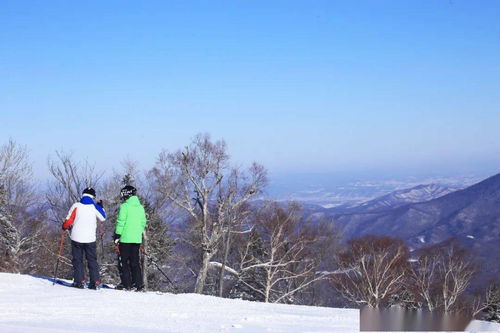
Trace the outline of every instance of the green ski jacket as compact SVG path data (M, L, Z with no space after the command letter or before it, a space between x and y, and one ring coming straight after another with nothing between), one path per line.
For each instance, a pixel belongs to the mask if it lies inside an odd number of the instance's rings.
M120 235L120 243L142 243L142 234L147 224L144 207L141 204L137 196L132 196L120 205L116 226L116 234Z

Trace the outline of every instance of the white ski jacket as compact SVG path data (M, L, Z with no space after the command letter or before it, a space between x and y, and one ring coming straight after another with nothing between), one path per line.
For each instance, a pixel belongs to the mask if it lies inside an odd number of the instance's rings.
M97 219L103 222L107 218L103 208L95 203L90 195L84 194L79 202L73 204L68 213L66 220L63 225L63 229L70 229L70 236L71 240L81 243L91 243L96 241L96 233Z

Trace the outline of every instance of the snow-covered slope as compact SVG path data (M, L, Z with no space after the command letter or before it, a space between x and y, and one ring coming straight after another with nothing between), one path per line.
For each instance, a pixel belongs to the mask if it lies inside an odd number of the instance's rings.
M157 294L153 292L140 293L102 289L98 291L76 289L51 283L48 279L16 274L0 273L0 332L62 332L187 332L191 333L212 332L340 332L344 333L359 332L359 311L355 309L342 309L276 304L270 304L228 299L192 294ZM468 326L467 331L500 331L500 324L478 321L474 321Z
M56 285L45 279L22 275L0 273L0 332L357 332L359 327L359 310L272 304L235 300L192 294L167 294L159 295L153 292L139 293L102 289L98 291L77 289Z

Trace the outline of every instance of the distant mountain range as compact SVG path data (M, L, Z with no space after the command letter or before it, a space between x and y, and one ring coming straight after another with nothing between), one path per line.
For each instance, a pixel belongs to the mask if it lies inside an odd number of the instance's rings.
M306 215L318 218L331 218L335 217L336 219L340 216L356 216L360 214L373 213L379 213L394 209L412 203L418 203L432 200L461 189L454 186L449 186L438 184L428 184L426 185L420 185L405 189L397 190L368 201L355 205L350 203L346 203L330 208L326 208L322 205L308 201L299 201L306 211Z
M380 212L400 207L410 203L416 203L423 202L438 198L445 195L460 189L457 187L453 187L437 184L429 184L425 185L420 185L407 189L398 190L353 207L345 208L342 206L332 210L338 212L342 211L345 213L359 213Z
M333 175L301 175L282 177L274 177L271 182L267 197L283 201L295 201L309 205L319 205L325 208L338 208L345 209L354 207L385 195L392 194L396 196L406 196L415 197L414 202L429 200L434 198L432 192L437 192L436 195L446 194L446 192L464 188L480 181L483 177L469 175L457 177L443 177L435 176L429 177L377 178L371 179L367 176L356 179L352 178L343 178ZM404 193L410 188L416 193ZM421 191L419 186L429 186ZM396 191L401 191L401 193L392 193ZM423 197L418 198L419 194ZM394 199L386 198L391 201Z
M407 241L411 248L416 249L425 245L440 243L452 237L457 239L465 246L470 248L479 256L483 263L488 263L487 270L500 274L500 173L474 185L458 190L451 187L433 184L417 186L406 190L400 190L349 208L336 207L328 209L312 205L305 205L306 213L315 218L325 217L333 219L337 226L342 230L344 240L367 234L389 235L399 237Z

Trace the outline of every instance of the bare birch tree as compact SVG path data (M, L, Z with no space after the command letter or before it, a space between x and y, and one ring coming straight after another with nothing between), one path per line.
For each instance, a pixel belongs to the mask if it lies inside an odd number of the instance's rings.
M347 250L339 254L337 258L338 270L338 274L333 275L331 279L334 287L348 300L359 305L366 304L372 307L377 307L390 296L399 292L404 286L403 282L407 274L407 267L408 251L407 247L401 240L384 236L378 236L368 235L350 241Z
M470 312L475 319L482 320L490 321L500 323L500 285L497 278L490 280L487 284L483 284L483 290L476 290L476 293L470 297L469 295L469 302L465 305L469 306L465 309Z
M86 160L82 163L75 161L71 153L60 152L57 150L55 159L49 158L48 163L49 170L54 179L49 183L48 190L46 197L48 203L52 214L52 221L56 223L61 223L66 216L67 212L73 203L80 199L82 191L87 187L96 187L101 179L103 174L96 171L94 166L90 165Z
M450 312L459 298L465 291L474 275L476 270L475 266L469 257L466 250L452 243L442 250L441 257L439 261L439 268L442 279L441 281L442 289L442 296L443 308L445 312Z
M250 183L246 175L236 168L233 168L228 176L226 182L219 183L217 198L217 219L220 226L221 238L220 247L222 251L218 277L218 293L219 297L223 297L224 281L224 277L231 245L233 234L246 233L240 229L244 226L245 219L249 212L249 206L245 205L248 199L252 194L253 189L248 187ZM258 173L263 172L263 170L252 171ZM262 179L262 187L266 179Z
M201 241L198 246L202 253L201 267L198 271L195 287L195 293L202 293L203 291L211 259L218 251L224 230L224 224L227 205L231 205L235 209L251 198L260 193L266 182L266 172L262 166L255 164L248 170L248 178L242 175L237 178L245 180L238 184L239 188L233 189L230 183L233 172L229 165L229 159L225 142L221 141L212 142L209 136L199 134L192 141L190 145L174 153L164 152L160 154L157 164L153 171L155 178L158 192L186 212L195 222ZM228 200L218 200L221 186L232 199ZM234 171L239 175L239 171Z
M439 270L440 254L432 248L423 249L418 259L411 268L409 272L409 276L408 280L410 289L414 291L425 303L429 311L433 311L439 304L439 300L436 296L440 287L441 287L439 281L440 275Z
M440 244L431 246L421 249L418 261L413 264L410 270L408 281L416 295L424 301L427 308L430 312L440 307L446 312L454 311L454 308L459 305L458 302L466 290L476 271L476 267L470 255L465 249L460 247L455 241L450 240Z
M293 299L296 295L316 282L325 278L323 274L317 271L319 261L314 250L314 244L319 241L320 235L307 225L308 221L304 219L299 206L295 204L283 207L273 201L257 209L254 228L244 247L241 248L241 257L238 268L232 272L239 276L239 282L262 297L263 302L286 303L294 303Z
M485 303L483 308L483 312L485 312L485 320L500 323L500 285L498 281L490 284L486 292L486 296Z

